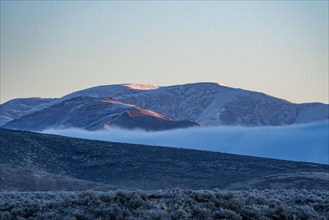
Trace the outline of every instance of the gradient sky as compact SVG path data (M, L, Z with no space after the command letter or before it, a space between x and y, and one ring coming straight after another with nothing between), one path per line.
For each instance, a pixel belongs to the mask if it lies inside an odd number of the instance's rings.
M186 1L123 1L1 1L1 103L17 97L60 97L73 91L99 85L123 83L143 83L159 85L167 85L206 81L215 82L229 86L258 91L299 103L316 101L328 103L328 1Z

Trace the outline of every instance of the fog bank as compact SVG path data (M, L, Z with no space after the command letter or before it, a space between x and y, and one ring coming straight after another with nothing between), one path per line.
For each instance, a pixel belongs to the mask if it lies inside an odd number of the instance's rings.
M97 131L89 131L73 128L71 129L57 130L52 129L43 131L45 133L89 139L129 143L178 147L193 149L204 150L237 154L272 158L299 161L314 162L318 163L329 164L329 129L328 122L285 126L267 127L233 127L229 126L207 127L181 129L157 132L147 132L140 130L127 130L117 129Z

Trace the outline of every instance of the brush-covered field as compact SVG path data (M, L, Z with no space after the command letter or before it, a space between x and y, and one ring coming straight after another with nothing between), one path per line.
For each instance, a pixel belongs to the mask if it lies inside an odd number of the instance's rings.
M0 192L0 219L328 219L329 213L329 191L295 190L244 190L238 191L208 190L190 190L175 189L166 191L125 191L125 190L102 192L92 191L70 192Z

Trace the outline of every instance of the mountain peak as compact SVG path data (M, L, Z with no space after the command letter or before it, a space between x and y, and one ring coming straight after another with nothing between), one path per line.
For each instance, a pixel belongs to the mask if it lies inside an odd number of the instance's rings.
M154 90L159 88L160 87L149 84L133 84L127 83L129 84L124 84L123 86L129 89L136 90Z

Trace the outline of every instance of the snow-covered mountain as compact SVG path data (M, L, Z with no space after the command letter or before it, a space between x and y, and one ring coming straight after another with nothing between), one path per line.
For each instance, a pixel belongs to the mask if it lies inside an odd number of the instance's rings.
M0 126L8 122L21 117L25 115L33 112L38 110L40 106L50 103L56 100L57 99L41 98L17 98L19 99L14 99L7 102L1 105L0 106Z
M327 120L329 119L329 108L327 104L317 103L295 104L282 99L276 98L262 93L222 86L217 83L195 83L190 84L161 87L154 86L149 89L133 89L131 85L132 84L101 86L75 92L63 97L64 99L71 97L85 95L90 95L100 97L109 97L160 113L176 120L189 120L194 121L204 126L215 125L232 125L255 126L278 125L285 125L299 123L306 123Z
M80 96L67 99L43 109L21 117L7 123L2 127L9 128L18 129L39 131L51 128L80 128L88 130L110 129L112 127L119 127L129 129L139 129L156 131L177 128L182 128L194 126L199 126L195 123L190 121L176 121L155 112L150 111L130 104L126 104L109 98L105 99L100 97Z
M193 121L203 126L226 125L258 126L277 125L285 125L321 121L329 119L329 108L327 104L317 103L311 103L295 104L282 99L276 98L262 93L222 86L217 83L194 83L190 84L161 87L149 85L137 84L127 84L107 85L94 87L74 92L59 99L47 100L34 105L34 100L26 99L26 101L31 101L27 107L22 109L19 102L16 106L14 100L10 101L0 106L1 110L2 124L7 123L5 127L15 126L15 128L20 128L22 121L31 118L38 122L33 123L25 122L24 128L33 129L37 129L32 126L42 127L42 124L47 124L50 116L55 113L54 108L64 118L50 124L59 127L68 122L73 126L89 129L93 129L100 128L100 124L96 124L103 119L112 117L115 108L108 108L101 100L111 98L120 102L121 106L133 108L153 113L176 120L180 121L184 120ZM79 108L74 104L70 105L66 104L76 100L80 101L92 98L92 107L85 103L83 109ZM138 117L134 116L134 121L138 120L145 125L151 123L143 117ZM119 126L121 122L110 122ZM135 127L135 125L124 126L121 124L122 127ZM168 127L160 125L161 129L165 129ZM88 111L83 110L88 105ZM161 118L167 123L169 120ZM40 121L40 119L45 120L47 122ZM129 119L125 119L125 124ZM98 125L93 127L93 123ZM15 119L15 121L9 121Z

